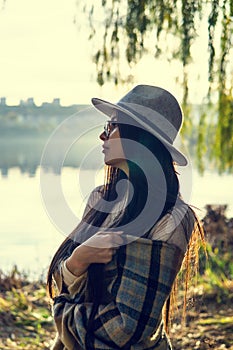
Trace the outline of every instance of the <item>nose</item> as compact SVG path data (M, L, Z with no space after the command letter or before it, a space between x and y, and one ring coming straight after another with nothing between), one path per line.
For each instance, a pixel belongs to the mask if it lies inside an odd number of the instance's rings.
M107 138L105 132L103 131L99 136L99 138L103 141L105 141Z

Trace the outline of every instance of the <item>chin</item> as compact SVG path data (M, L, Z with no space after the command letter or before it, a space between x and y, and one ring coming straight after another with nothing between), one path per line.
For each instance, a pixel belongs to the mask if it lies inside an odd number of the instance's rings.
M109 159L105 158L104 161L105 164L112 167L121 169L125 169L124 164L125 164L125 160L119 159Z
M106 165L115 167L116 165L116 163L114 161L110 160L104 160L104 162Z
M104 161L105 164L111 166L116 166L117 162L118 163L116 159L109 159L109 158L105 156Z

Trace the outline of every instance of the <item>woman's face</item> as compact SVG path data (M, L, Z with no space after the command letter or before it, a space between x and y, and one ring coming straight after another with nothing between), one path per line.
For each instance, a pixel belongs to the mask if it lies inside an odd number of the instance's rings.
M126 162L120 137L119 129L117 125L117 117L116 112L113 112L112 116L111 114L111 119L106 123L104 133L103 131L100 135L100 139L104 142L103 145L104 160L105 164L115 167L119 168L125 171L127 167L127 162Z

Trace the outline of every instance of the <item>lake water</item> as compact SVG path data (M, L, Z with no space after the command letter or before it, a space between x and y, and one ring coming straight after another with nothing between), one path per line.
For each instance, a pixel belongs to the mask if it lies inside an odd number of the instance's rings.
M0 244L1 248L0 261L0 266L3 271L9 271L15 263L20 269L33 275L45 275L50 260L59 245L65 238L65 233L60 231L47 212L49 210L43 202L42 198L40 182L40 171L39 167L33 177L21 172L19 168L10 168L6 177L3 174L0 178L0 199L1 207ZM207 204L228 204L227 217L233 217L233 207L232 176L228 175L224 175L220 176L216 174L207 172L202 178L196 171L191 172L193 176L192 183L187 184L191 189L189 202L200 208L200 213L201 217L205 213L204 206ZM53 175L60 178L66 203L79 218L82 212L86 198L92 187L101 183L102 175L102 170L82 170L81 179L79 169L64 167L61 175ZM48 206L54 205L54 212L61 213L60 202L53 198L53 202L49 202ZM80 192L80 178L82 183ZM74 224L71 222L70 230Z

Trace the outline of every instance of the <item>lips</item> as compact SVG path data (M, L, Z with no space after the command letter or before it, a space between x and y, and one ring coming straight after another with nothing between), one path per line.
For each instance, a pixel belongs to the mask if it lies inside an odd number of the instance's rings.
M103 147L102 145L103 151L101 152L105 153L109 148L110 147L107 147L103 145Z

